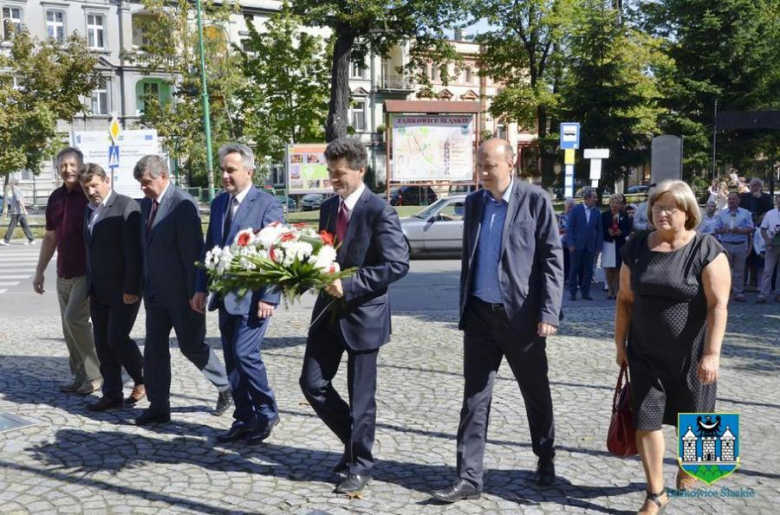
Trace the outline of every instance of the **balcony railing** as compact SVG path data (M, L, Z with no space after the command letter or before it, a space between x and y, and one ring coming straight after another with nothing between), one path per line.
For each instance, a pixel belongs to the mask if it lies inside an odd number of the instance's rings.
M414 91L414 84L411 77L398 75L390 75L381 77L379 85L381 89L390 90L407 90Z

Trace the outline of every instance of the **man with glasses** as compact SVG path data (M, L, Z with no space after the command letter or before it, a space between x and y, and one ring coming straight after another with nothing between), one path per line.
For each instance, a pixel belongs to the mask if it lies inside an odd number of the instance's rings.
M719 213L715 232L720 236L721 242L727 253L732 273L732 300L739 302L744 302L744 276L746 260L749 252L749 240L753 230L752 212L740 207L740 197L737 193L733 192L728 195L728 207Z

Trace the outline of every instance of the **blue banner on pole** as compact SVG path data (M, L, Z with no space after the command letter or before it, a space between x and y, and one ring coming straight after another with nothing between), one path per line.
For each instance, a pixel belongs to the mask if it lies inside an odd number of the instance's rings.
M580 124L575 122L566 122L560 124L560 149L579 149L580 143Z

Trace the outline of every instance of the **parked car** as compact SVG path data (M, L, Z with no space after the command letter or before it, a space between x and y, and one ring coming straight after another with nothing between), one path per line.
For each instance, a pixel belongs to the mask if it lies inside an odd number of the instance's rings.
M636 185L629 187L626 191L626 193L631 194L644 194L648 193L649 187L650 186L644 185Z
M430 186L402 186L391 191L390 200L390 204L394 206L408 206L429 205L437 201L437 195Z
M411 217L401 219L401 226L411 254L434 253L460 253L462 249L463 217L465 213L466 194L458 194L437 201Z
M303 196L300 201L300 207L302 211L306 211L319 210L322 202L325 200L325 195L320 193L311 193Z
M454 183L449 187L448 195L451 196L459 194L469 194L475 191L475 187L473 183L464 184Z
M276 195L277 200L279 201L282 206L284 213L295 211L296 207L295 200L289 197L286 197L282 195ZM286 203L285 201L286 198Z

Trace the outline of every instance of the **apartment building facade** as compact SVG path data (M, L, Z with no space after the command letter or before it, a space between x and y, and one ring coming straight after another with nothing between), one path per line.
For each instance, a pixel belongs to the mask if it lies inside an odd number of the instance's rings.
M143 98L151 93L163 100L172 100L173 92L165 74L149 72L138 59L127 59L128 54L136 54L143 41L142 20L150 15L139 1L113 0L0 0L0 10L3 20L3 40L0 44L0 51L10 45L11 29L19 30L26 27L36 38L62 40L75 32L85 37L90 48L97 56L102 83L84 102L86 108L81 115L69 121L60 121L58 129L62 132L107 130L112 114L116 114L125 129L138 126L143 110ZM371 165L379 182L385 179L385 151L383 138L377 129L384 125L383 106L387 99L413 100L418 98L419 88L409 75L399 72L409 61L409 46L397 45L386 57L373 55L363 63L353 63L350 72L350 86L353 101L350 110L350 123L355 135L368 147ZM508 139L516 147L534 138L532 134L517 127L492 118L487 110L500 85L479 74L480 45L458 38L452 42L463 58L461 70L448 85L442 84L438 65L431 62L429 71L435 93L440 100L479 102L485 110L480 129ZM260 29L269 17L279 10L281 2L269 0L241 0L239 13L233 15L223 33L229 47L248 37L247 20L251 20ZM42 203L59 181L52 162L35 178L31 172L21 171L17 175L29 199ZM320 29L310 30L326 37L328 33Z

